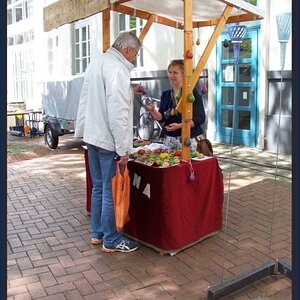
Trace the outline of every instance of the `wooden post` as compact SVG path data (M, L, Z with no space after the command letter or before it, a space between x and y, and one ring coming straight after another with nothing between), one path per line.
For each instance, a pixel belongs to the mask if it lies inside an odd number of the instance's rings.
M193 89L191 85L191 81L193 69L193 58L192 46L193 42L192 19L192 0L183 0L184 4L184 67L184 72L182 92L182 133L181 137L182 141L182 159L186 161L190 161L190 148L188 143L186 143L190 138L190 121L193 115L193 104L187 100L189 96L193 91Z
M150 15L149 20L148 18L147 22L142 31L140 34L139 39L142 43L145 37L152 25L155 20L155 15Z
M110 45L110 8L103 10L102 15L102 28L103 46L103 52L105 52L109 49Z

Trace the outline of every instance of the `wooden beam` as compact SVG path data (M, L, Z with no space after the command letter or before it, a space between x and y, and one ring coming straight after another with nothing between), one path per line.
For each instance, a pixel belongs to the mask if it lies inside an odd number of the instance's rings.
M233 8L229 6L226 6L220 19L203 53L193 73L191 80L191 84L192 88L194 88L196 84L201 73L202 72L211 52L216 43L218 38L224 27ZM176 107L176 109L180 112L184 111L183 110L183 106L182 99L181 99Z
M124 3L132 1L130 0L118 0L120 1L116 1L113 3L118 5Z
M228 17L226 24L233 23L244 22L256 20L257 19L256 16L253 15L249 13L244 13L246 14L237 15ZM211 26L216 26L219 22L220 19L210 19L212 20L202 21L194 21L193 24L193 28L197 28Z
M59 0L43 8L43 21L44 31L46 32L65 24L74 22L74 21L85 18L109 8L109 0L90 0L86 1L74 0Z
M103 52L106 52L108 48L109 50L110 44L110 8L106 9L102 12L102 36L103 40L102 42L103 48Z
M111 10L117 12L133 16L147 20L151 17L152 14L148 12L136 9L134 9L130 7L126 7L126 6L113 3L111 6ZM179 22L160 16L156 16L155 21L157 23L168 26L180 29L183 29L183 26L181 22Z
M232 10L232 7L228 6L226 6L220 19L219 18L219 22L216 27L206 46L198 63L191 77L191 88L193 89L195 86L201 73L203 70L211 52L216 43L218 38L224 27ZM184 104L182 98L181 98L179 102L176 107L176 108L179 112L183 112L184 108L183 109Z
M142 43L145 37L152 25L155 20L156 16L155 15L151 15L144 27L141 33L140 34L139 38Z
M248 13L256 17L256 19L263 19L265 14L263 13L265 12L256 6L243 0L218 0L232 7L234 7L240 10L241 11Z
M191 126L190 121L192 120L193 112L193 104L187 100L191 93L193 93L193 89L191 85L191 80L193 71L192 48L193 41L192 20L192 0L184 0L184 63L184 72L181 103L182 101L182 132L181 136L182 150L182 159L186 161L190 161L190 145L185 143L190 139L190 134Z
M191 82L193 87L195 87L199 77L205 66L213 48L215 45L219 36L224 28L228 18L233 8L230 6L226 6L220 19L206 47L194 71Z

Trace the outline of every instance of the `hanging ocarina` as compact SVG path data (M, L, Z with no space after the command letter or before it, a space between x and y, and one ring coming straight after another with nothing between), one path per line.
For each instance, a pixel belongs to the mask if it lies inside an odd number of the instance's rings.
M206 94L207 90L206 86L204 85L203 84L200 90L200 91L202 95Z
M190 147L191 146L191 142L189 138L186 138L185 143L185 144L186 147Z
M189 182L194 182L195 180L195 175L193 170L191 170L190 173L189 178Z

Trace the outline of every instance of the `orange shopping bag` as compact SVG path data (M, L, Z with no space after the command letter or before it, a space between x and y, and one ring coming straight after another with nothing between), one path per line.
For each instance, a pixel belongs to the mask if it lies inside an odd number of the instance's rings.
M112 187L114 204L115 212L115 219L116 227L118 231L122 230L125 224L125 223L129 221L129 217L128 213L130 201L130 179L127 167L127 165L122 176L120 172L119 165L117 164L116 172L116 176L112 178Z

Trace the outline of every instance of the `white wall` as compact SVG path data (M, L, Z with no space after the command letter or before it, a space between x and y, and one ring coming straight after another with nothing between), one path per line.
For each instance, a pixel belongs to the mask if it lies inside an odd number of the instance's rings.
M276 70L280 70L280 44L278 40L276 17L276 14L291 10L291 0L284 0L280 1L272 0L266 1L262 0L258 2L260 7L265 13L265 19L260 21L261 26L259 40L259 62L258 66L259 76L258 89L259 93L258 97L259 101L258 106L259 129L258 136L258 143L257 148L262 149L264 148L264 141L266 129L266 106L268 95L268 86L267 71ZM284 70L292 70L292 55L291 51L292 45L292 40L290 37L290 41L287 45Z

